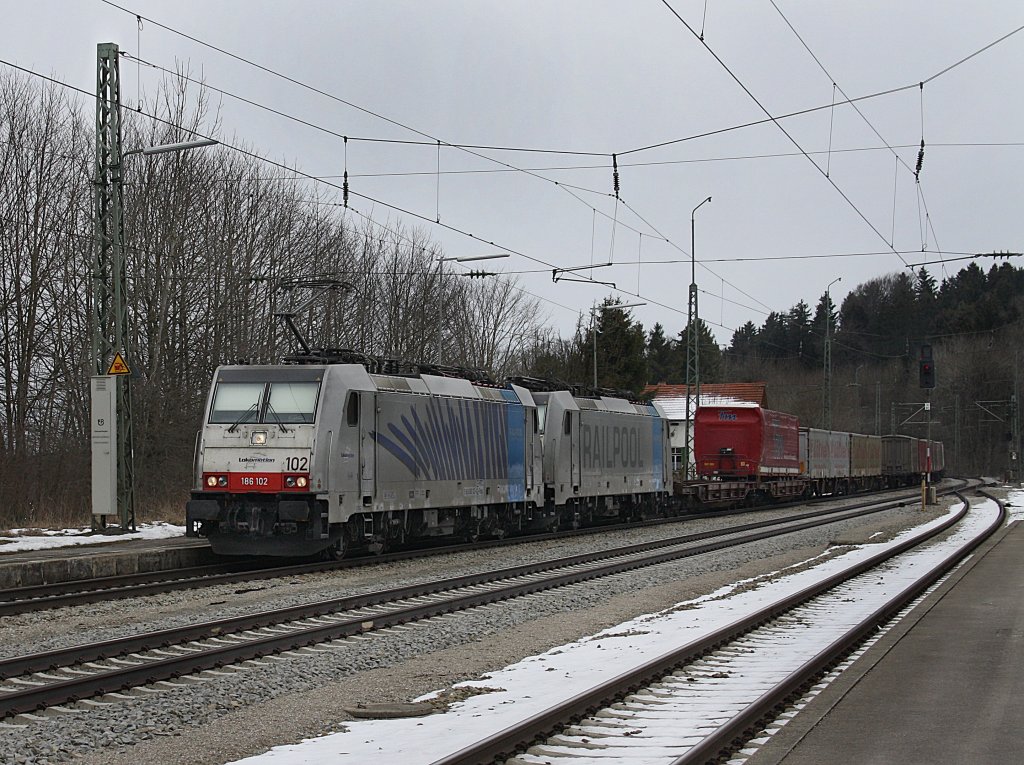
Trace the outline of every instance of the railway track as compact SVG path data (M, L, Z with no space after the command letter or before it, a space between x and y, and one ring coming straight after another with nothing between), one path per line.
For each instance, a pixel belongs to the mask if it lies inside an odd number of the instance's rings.
M962 511L939 526L758 609L713 632L550 707L433 763L439 765L503 762L519 765L624 761L642 753L644 762L684 765L725 762L797 700L821 677L885 623L914 601L1005 522L1003 503L985 528L945 545L938 562L886 570L880 568L955 526L967 513L970 505L965 499Z
M471 549L480 549L604 532L614 526L590 528L466 544L416 549L340 561L266 565L265 561L252 560L165 571L145 572L0 590L0 617L120 599L135 598L168 592L318 573L444 554ZM645 525L672 523L698 518L719 517L752 511L745 509L736 511L695 514L645 521ZM915 493L903 493L887 502L893 506L915 499ZM843 509L875 506L879 500L869 498ZM838 510L803 512L802 517L810 518ZM953 491L966 482L958 482L943 492ZM815 502L834 500L830 497Z
M287 652L329 650L340 641L369 632L601 577L874 513L901 503L892 501L841 511L819 511L787 519L766 520L714 532L689 535L484 573L210 622L0 661L0 719L127 689L163 683L194 673L223 671L224 667Z

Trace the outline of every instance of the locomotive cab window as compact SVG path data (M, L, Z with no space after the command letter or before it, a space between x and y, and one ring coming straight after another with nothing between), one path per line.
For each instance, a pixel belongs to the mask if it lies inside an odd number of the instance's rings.
M221 383L217 386L210 415L210 423L217 424L226 424L250 422L257 422L260 404L264 391L265 383Z
M354 391L349 393L346 405L346 421L348 426L353 427L358 425L359 417L359 401L358 396Z
M319 381L283 382L222 382L217 385L209 419L209 423L238 425L248 423L280 424L308 424L313 422L320 385Z
M537 432L544 435L545 429L547 407L547 403L537 403L535 414L536 420L538 424Z
M275 422L308 424L313 423L319 387L319 382L273 382L270 387L264 422Z

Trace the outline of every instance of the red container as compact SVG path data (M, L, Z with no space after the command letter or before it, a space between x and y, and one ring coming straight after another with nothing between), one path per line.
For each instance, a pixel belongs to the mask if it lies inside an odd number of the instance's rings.
M695 418L694 448L698 473L703 477L738 478L787 476L799 474L799 422L795 416L751 406L703 406L698 408Z

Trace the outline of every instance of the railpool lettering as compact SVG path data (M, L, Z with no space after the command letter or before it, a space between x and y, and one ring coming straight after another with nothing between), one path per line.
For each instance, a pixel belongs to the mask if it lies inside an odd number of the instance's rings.
M642 458L640 433L638 426L592 426L588 424L580 424L581 450L581 461L584 469L644 468L644 463Z

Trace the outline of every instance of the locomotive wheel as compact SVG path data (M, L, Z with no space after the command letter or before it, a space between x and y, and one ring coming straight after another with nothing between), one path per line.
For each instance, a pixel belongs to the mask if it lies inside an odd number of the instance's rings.
M347 534L342 530L340 537L324 550L324 557L328 560L341 560L349 553L349 546Z
M367 550L373 555L381 555L388 551L389 543L387 538L381 535L374 535L367 545Z

